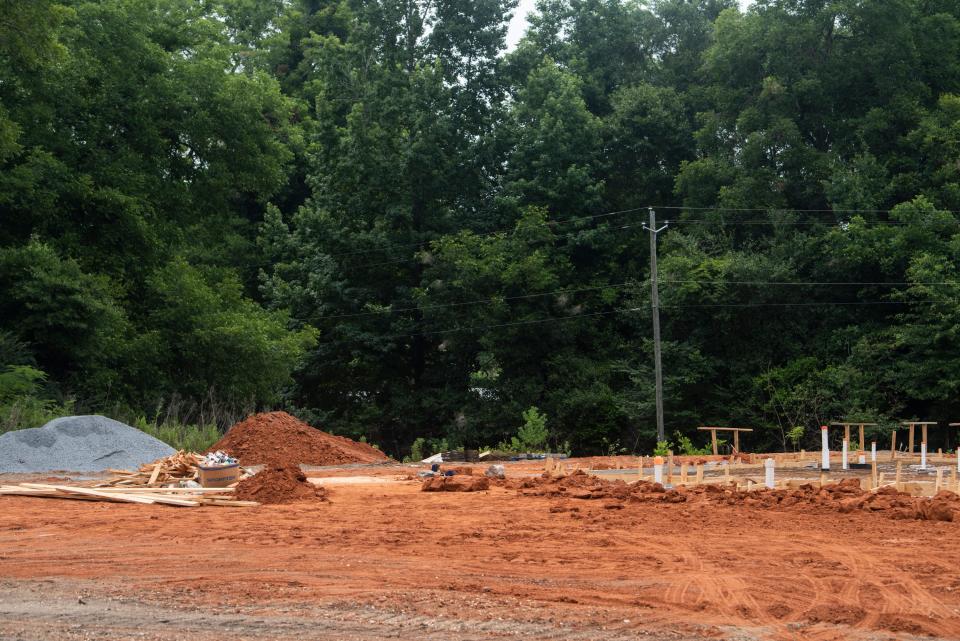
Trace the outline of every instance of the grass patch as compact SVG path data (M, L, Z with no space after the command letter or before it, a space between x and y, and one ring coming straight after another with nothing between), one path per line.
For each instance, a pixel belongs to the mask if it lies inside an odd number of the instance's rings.
M222 435L215 424L202 425L171 423L157 424L148 422L142 418L135 420L134 426L144 432L162 441L177 450L183 450L195 452L202 452L206 450L219 440Z

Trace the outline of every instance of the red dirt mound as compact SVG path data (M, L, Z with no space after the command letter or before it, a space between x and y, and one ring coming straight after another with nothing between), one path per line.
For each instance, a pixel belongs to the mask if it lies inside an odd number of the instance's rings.
M361 463L378 463L391 461L388 457L372 446L318 430L284 412L271 412L252 415L231 428L223 438L211 447L208 451L222 450L237 458L245 465L252 465L276 462L322 466Z
M885 487L873 492L861 490L859 479L848 479L819 488L809 483L793 490L738 490L734 487L714 484L687 488L665 489L662 485L643 481L628 484L621 480L610 481L578 471L566 476L552 477L546 474L540 477L506 481L503 486L515 488L522 496L543 496L562 499L605 500L617 503L659 503L706 502L723 505L786 509L799 512L834 511L845 513L856 511L882 514L892 519L943 521L954 521L955 511L960 510L960 496L949 492L941 492L934 498L914 497L890 487Z
M281 504L311 500L326 500L326 490L309 483L300 468L294 465L268 465L262 471L241 481L236 488L235 493L236 499L256 501L265 504Z
M577 471L567 476L553 477L546 475L539 477L525 479L514 484L519 494L527 496L541 496L587 500L608 499L619 501L642 502L686 502L685 491L667 490L660 484L643 481L628 484L621 480L610 481L586 474L582 471Z
M960 508L960 497L950 492L942 492L933 498L915 497L898 491L892 487L884 487L872 492L862 490L858 479L846 479L838 483L827 485L821 488L808 483L795 490L763 490L748 492L717 486L708 486L700 488L691 488L690 493L709 495L712 501L732 505L745 505L763 508L787 508L797 511L834 510L844 513L859 511L882 514L893 519L944 521L953 521L955 510Z
M490 485L489 479L485 477L462 476L460 477L447 477L443 476L426 479L421 487L421 491L428 492L467 492L484 491L489 489Z

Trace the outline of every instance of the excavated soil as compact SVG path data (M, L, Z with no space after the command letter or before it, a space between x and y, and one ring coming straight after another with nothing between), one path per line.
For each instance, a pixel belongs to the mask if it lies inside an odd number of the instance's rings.
M300 501L326 500L327 492L324 488L309 483L304 474L298 466L274 464L265 466L263 470L252 476L240 481L235 490L235 497L240 500L256 501L265 504L282 504Z
M422 492L418 481L336 486L330 490L332 502L307 501L254 508L177 508L0 496L0 639L123 638L212 640L228 628L233 639L410 639L491 641L512 638L623 641L640 638L702 641L707 639L853 641L913 641L925 637L960 639L960 522L886 518L917 505L953 504L944 497L919 501L885 491L872 499L851 484L745 495L729 488L671 493L651 483L633 487L574 476L493 481L486 492ZM62 600L55 599L59 586L69 586Z
M449 477L443 476L426 479L421 486L421 491L428 492L468 492L485 491L490 488L490 482L488 478L484 477L477 477L465 475L460 477L456 476Z
M231 427L225 436L210 448L208 452L222 450L239 459L243 465L253 465L277 462L320 466L354 464L365 464L387 462L391 460L379 450L365 443L360 443L347 438L330 434L317 429L284 412L272 412L253 415Z
M944 490L932 498L916 497L898 491L892 487L884 487L872 492L862 490L858 479L847 479L820 488L808 483L795 490L767 490L741 491L721 485L705 485L688 488L682 487L667 490L660 484L643 481L628 484L622 480L609 481L578 471L569 475L556 477L545 474L541 477L506 481L503 486L516 489L520 495L588 500L601 499L616 503L631 502L677 503L700 502L770 509L775 508L809 512L826 510L847 513L854 511L877 513L892 519L908 519L953 522L956 510L960 510L960 496Z

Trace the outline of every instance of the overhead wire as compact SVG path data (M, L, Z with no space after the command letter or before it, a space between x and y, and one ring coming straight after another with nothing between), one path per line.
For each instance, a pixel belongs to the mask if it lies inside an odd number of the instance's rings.
M570 288L504 297L493 297L463 301L322 316L315 320L333 320L439 309L527 299L608 289L622 289L639 283L635 281L576 288ZM887 287L910 286L958 286L960 282L948 281L943 282L821 281L800 282L796 281L739 281L672 279L661 279L662 283L769 286L870 286ZM933 303L938 301L825 301L792 303L724 303L660 305L662 309L787 307L901 305ZM640 308L623 308L613 310L575 315L433 330L383 337L396 338L432 335L555 322L611 315L619 313L640 311ZM804 213L890 213L891 210L871 209L801 209L779 208L737 208L662 206L654 209L673 211L760 212L778 211ZM685 220L671 219L663 222L671 224L734 225L815 225L838 224L830 221L775 221L769 220L735 221ZM575 222L582 222L646 210L651 207L638 207L547 222L550 226ZM427 246L432 240L415 243L390 245L385 247L328 255L335 258L388 251L392 249ZM603 233L643 226L643 222L621 226L578 230L551 238L556 240L594 231ZM354 269L423 260L421 256L350 266ZM514 230L516 226L477 234L479 239ZM913 223L902 221L869 221L868 224L908 225Z
M452 328L402 333L377 337L386 340L449 334L528 325L543 324L607 316L621 313L646 311L646 307L617 308L618 309L556 317L550 317L497 323L481 324ZM660 309L717 308L798 307L813 307L891 305L934 304L940 301L921 300L919 301L834 301L791 303L751 303L717 304L667 305L660 305ZM333 341L336 343L348 341Z
M474 305L495 303L594 291L623 289L631 286L640 285L641 281L628 281L586 287L566 288L549 291L507 296L498 296L446 303L434 303L423 305L320 316L316 320L332 320L385 315L409 312L434 310ZM752 285L757 286L934 286L960 286L960 282L955 281L935 282L891 282L849 281L845 282L827 281L809 281L805 282L789 281L734 281L712 280L659 279L660 283L676 284Z

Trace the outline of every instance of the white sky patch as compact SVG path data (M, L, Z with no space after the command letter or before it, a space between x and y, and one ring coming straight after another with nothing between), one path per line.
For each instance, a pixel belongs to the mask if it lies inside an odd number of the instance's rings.
M535 10L535 0L520 0L518 6L510 23L506 39L507 49L509 51L513 50L523 35L527 27L527 14ZM741 10L745 10L752 2L752 0L739 0Z

